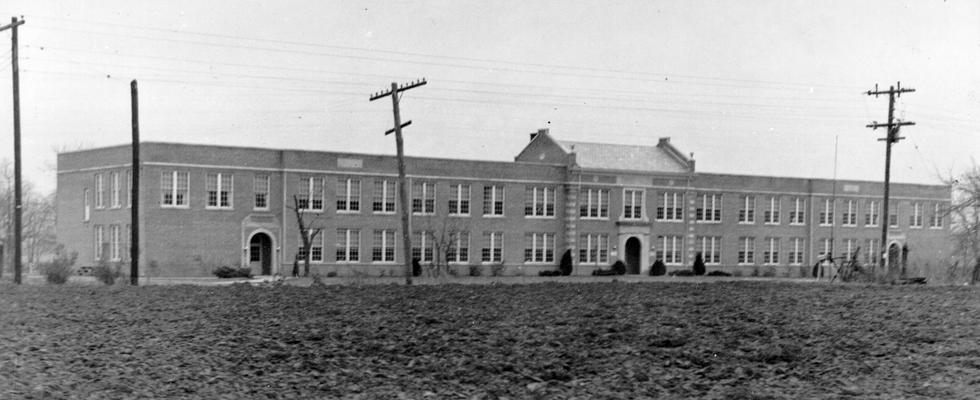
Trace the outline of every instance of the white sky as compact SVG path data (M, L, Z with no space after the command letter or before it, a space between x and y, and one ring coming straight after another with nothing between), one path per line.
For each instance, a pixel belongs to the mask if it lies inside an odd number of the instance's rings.
M404 94L402 119L414 121L406 131L406 153L420 156L512 160L535 130L547 127L559 139L655 145L658 137L669 136L681 151L695 153L699 171L832 178L835 137L839 140L838 178L881 180L885 146L865 124L887 119L888 98L863 95L877 83L883 88L899 82L918 91L899 98L895 115L918 124L901 131L907 139L893 148L893 181L937 183L937 173L963 170L980 151L980 6L977 1L573 1L65 1L7 0L0 7L4 25L12 15L24 15L28 23L20 27L21 98L25 176L46 191L54 190L54 150L128 143L130 136L129 80L139 80L141 136L145 140L394 154L394 138L381 133L392 126L391 100L368 102L371 93L425 76L430 84ZM9 45L1 45L0 60L0 158L12 158L12 124ZM0 39L9 44L9 30Z

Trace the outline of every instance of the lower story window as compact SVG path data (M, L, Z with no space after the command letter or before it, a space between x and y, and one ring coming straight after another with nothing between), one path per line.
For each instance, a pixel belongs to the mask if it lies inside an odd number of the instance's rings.
M720 264L721 237L713 236L701 236L697 238L697 244L696 249L701 252L703 259L706 264Z
M394 262L395 248L395 234L394 230L374 230L373 236L372 261L377 262Z
M359 262L359 230L353 229L338 229L337 232L336 255L336 260L339 262Z
M659 259L667 265L680 265L682 261L683 237L678 235L673 236L658 236L657 243L656 259Z
M323 261L323 248L322 235L311 232L307 234L311 236L310 257L310 261L319 263ZM299 248L297 254L301 260L306 260L306 249L303 243L302 237L298 237Z
M545 263L554 262L554 233L529 233L525 235L525 262L530 263Z
M585 264L604 264L608 263L608 235L602 234L581 234L579 240L579 262Z

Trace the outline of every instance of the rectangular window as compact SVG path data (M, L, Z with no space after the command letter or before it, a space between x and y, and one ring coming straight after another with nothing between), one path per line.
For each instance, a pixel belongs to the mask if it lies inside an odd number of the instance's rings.
M310 249L310 262L319 263L323 263L323 235L322 232L312 238ZM302 236L298 236L297 239L298 247L298 251L297 253L301 260L305 260L306 254ZM311 230L307 230L307 235L313 236L315 232Z
M454 184L450 186L450 198L448 201L449 215L464 216L470 214L470 186L467 184Z
M943 216L944 212L941 203L935 203L933 212L930 219L930 228L939 229L943 228Z
M555 241L554 234L550 233L527 233L525 236L525 255L524 259L525 263L549 263L554 261L554 249Z
M845 202L844 209L842 215L842 226L849 227L853 227L857 225L857 221L856 217L857 213L857 204L855 200L848 200Z
M270 177L267 175L256 175L254 178L253 187L254 199L253 208L256 210L269 210Z
M739 240L738 261L737 259L738 264L754 264L754 252L755 246L753 237L740 237Z
M338 229L337 232L336 255L336 260L339 262L359 262L359 230L353 229Z
M435 184L432 182L421 181L419 182L413 182L412 189L412 213L418 215L430 215L434 214L435 196Z
M867 239L865 242L866 249L864 258L865 264L872 265L878 265L878 261L880 257L879 252L880 250L878 245L879 241L878 239Z
M644 194L643 190L631 189L625 189L623 203L624 204L623 215L623 219L641 219L643 215L642 212L642 207Z
M912 204L912 212L909 218L909 224L910 228L921 228L923 224L922 205L921 203L916 202Z
M579 237L579 262L583 264L592 264L603 265L608 263L608 235L602 234L581 234Z
M843 262L847 262L853 257L851 256L856 256L857 247L857 239L844 239L842 243L841 256Z
M803 256L805 249L805 243L803 238L790 238L791 247L791 251L789 254L789 263L792 265L802 265L803 261Z
M132 177L132 171L127 169L126 174L127 189L125 195L127 199L127 207L130 208L132 207L132 186L133 182Z
M779 238L769 237L765 239L764 247L765 246L763 262L766 265L775 265L779 264Z
M873 227L878 226L879 215L880 213L880 207L877 201L870 200L866 202L866 209L864 225L867 227Z
M780 224L781 200L778 196L771 196L767 198L766 209L764 213L764 224L775 225Z
M104 233L104 229L102 225L94 225L94 261L101 261L104 256L105 240Z
M609 189L598 189L590 188L581 190L579 194L580 208L580 217L594 219L604 219L609 217Z
M538 217L555 217L555 192L553 187L526 187L525 192L525 216Z
M677 235L670 235L668 236L658 236L657 243L656 259L663 261L667 265L678 265L682 264L683 240L683 236Z
M206 208L216 209L232 209L231 197L231 192L233 184L233 177L231 174L219 173L208 173L206 176L206 185L207 199Z
M741 224L755 224L755 212L756 202L754 196L741 196L741 208L739 209L738 222Z
M899 214L898 216L899 211L897 203L894 202L889 205L888 219L889 227L894 228L898 228L898 222Z
M427 231L417 231L413 239L412 246L412 258L419 260L419 264L431 264L433 261L434 252L433 245L433 237L431 232Z
M803 198L795 197L792 201L793 207L790 211L790 225L805 225L806 205L806 200Z
M485 263L497 263L502 262L503 236L503 232L483 232L483 245L481 257L481 261Z
M824 199L822 203L822 207L819 213L819 226L833 226L833 221L834 205L832 199Z
M675 192L664 192L658 199L658 206L656 212L656 219L659 221L665 221L676 222L683 221L683 194Z
M373 235L372 260L374 262L395 262L395 230L384 229L382 230L374 230Z
M467 263L469 260L469 232L465 231L461 231L450 234L450 244L447 253L447 261L451 263Z
M121 190L120 185L119 176L118 172L110 172L110 200L111 208L121 208L121 203L120 192Z
M336 198L337 212L348 213L356 213L360 211L361 188L361 184L360 180L348 178L340 178L337 183L336 190ZM321 206L320 210L322 210L322 190L321 193ZM310 187L313 192L313 185L311 181Z
M167 208L188 208L189 186L189 172L172 171L166 172L161 172L161 194L162 192L161 206Z
M697 248L702 255L703 259L706 264L714 264L716 265L720 263L721 237L713 236L699 236L697 239Z
M375 180L372 207L372 211L375 213L395 213L395 203L396 193L395 182L390 180Z
M722 206L722 194L700 194L698 203L696 208L695 219L698 222L720 222L722 214L721 206Z
M822 238L819 242L821 251L818 255L818 260L822 261L823 260L829 257L832 257L832 242L830 238Z
M483 216L504 216L504 187L495 185L490 185L488 186L484 186L483 197Z
M89 221L91 216L91 195L89 189L83 189L83 221Z
M95 209L101 209L105 208L105 190L103 176L102 174L95 174Z
M120 261L120 225L110 225L109 257L111 261Z

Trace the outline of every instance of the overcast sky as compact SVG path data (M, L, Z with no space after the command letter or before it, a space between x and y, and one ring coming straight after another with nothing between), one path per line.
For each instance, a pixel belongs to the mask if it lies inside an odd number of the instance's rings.
M388 88L392 81L406 82L425 77L430 84L404 93L402 119L414 121L406 132L406 153L418 156L512 160L535 130L548 127L557 139L652 145L667 135L681 151L694 153L699 171L825 178L833 178L835 139L839 140L838 178L881 181L884 165L883 132L864 128L867 123L887 120L888 98L864 95L870 89L900 83L917 91L902 96L896 104L896 117L918 123L901 131L906 138L893 149L893 181L937 183L937 173L963 170L980 151L980 6L978 1L546 1L65 1L9 0L0 5L0 16L23 15L28 23L20 27L21 98L25 176L46 192L54 189L54 151L128 143L130 136L129 80L139 80L141 133L143 140L395 154L394 139L382 135L392 125L391 100L368 102L371 93ZM0 158L12 158L12 124L9 45L2 45L0 59ZM0 39L9 44L9 30Z

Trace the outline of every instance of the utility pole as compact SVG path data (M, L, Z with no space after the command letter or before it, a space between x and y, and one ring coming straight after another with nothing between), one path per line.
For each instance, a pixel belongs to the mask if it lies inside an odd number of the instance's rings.
M394 132L396 136L397 157L399 177L399 191L403 245L403 257L405 265L405 276L407 285L411 285L413 272L411 253L411 235L409 222L410 212L409 196L406 181L405 165L404 161L402 128L411 125L411 120L402 125L399 108L400 92L427 84L424 78L422 80L413 82L400 86L396 82L392 82L390 90L373 94L368 101L373 101L390 95L392 99L394 120L394 128L387 130L384 135Z
M11 54L12 70L14 141L14 248L14 281L17 285L22 283L22 262L21 258L22 238L22 201L20 127L19 82L17 27L25 23L25 21L16 17L11 17L11 23L0 28L0 32L11 28L12 40L12 47Z
M138 287L139 273L138 261L139 257L139 214L140 162L138 103L138 99L137 80L131 80L132 144L131 190L130 197L131 208L130 257L131 264L130 273L130 284Z
M894 116L894 109L895 99L903 93L916 91L911 88L902 88L899 81L896 86L890 86L887 91L879 90L877 83L874 90L866 91L867 95L877 97L884 94L889 94L888 123L879 123L875 121L865 127L876 129L881 127L886 128L886 137L877 139L886 143L885 171L882 208L879 214L883 215L881 223L882 228L879 249L885 274L889 273L887 235L890 219L889 196L891 153L891 145L905 138L899 136L900 126L916 125L912 121L895 121ZM874 265L871 272L874 273Z

